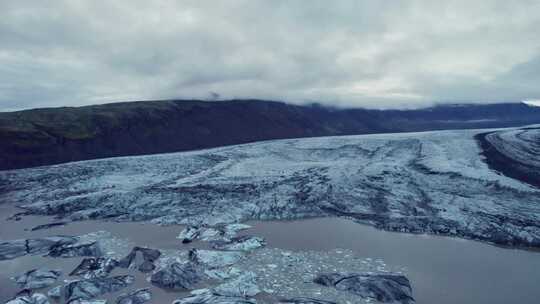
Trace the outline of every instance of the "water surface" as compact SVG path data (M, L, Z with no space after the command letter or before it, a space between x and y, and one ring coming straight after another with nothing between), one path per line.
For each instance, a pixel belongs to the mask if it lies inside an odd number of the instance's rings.
M479 242L445 237L396 233L383 231L344 219L334 218L321 218L292 221L249 222L254 227L240 233L265 237L269 247L291 250L305 250L328 251L335 248L345 248L353 250L358 256L364 258L383 259L390 269L403 270L411 281L415 298L419 304L441 303L488 304L508 303L537 304L540 298L540 252L502 248ZM0 208L0 240L37 237L62 234L69 235L79 235L102 230L108 231L118 237L127 239L134 245L163 249L188 249L192 247L208 247L206 243L198 242L185 246L176 237L183 227L179 226L163 227L146 223L121 223L101 221L90 221L70 223L66 226L36 231L28 231L34 226L54 221L51 217L33 216L23 217L22 221L8 221L4 219L17 211L12 205L2 204ZM7 261L0 261L0 303L10 298L18 291L10 277L44 265L51 269L62 269L64 273L70 273L83 258L57 259L38 256L27 256ZM114 275L128 273L137 276L135 285L120 292L124 292L138 288L150 287L154 293L153 303L169 303L186 294L165 291L151 286L146 280L146 276L135 271L116 269ZM118 293L103 298L113 300Z
M391 269L403 267L413 286L413 294L419 304L437 303L442 304L492 304L525 303L536 304L540 303L540 252L502 248L479 242L454 238L425 235L416 235L383 231L348 220L335 218L321 218L288 222L278 221L249 223L255 226L245 233L260 235L266 238L269 246L293 250L328 250L334 248L350 248L361 257L382 258Z

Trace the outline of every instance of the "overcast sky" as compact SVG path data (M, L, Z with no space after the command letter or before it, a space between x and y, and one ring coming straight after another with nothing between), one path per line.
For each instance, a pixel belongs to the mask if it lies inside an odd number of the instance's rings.
M405 0L401 1L361 0L319 1L253 1L154 1L140 0L89 1L0 0L0 111L49 106L79 105L128 100L183 98L258 98L282 100L298 103L317 102L339 106L386 107L417 107L443 102L498 102L540 98L540 0L499 1L469 0L465 1Z

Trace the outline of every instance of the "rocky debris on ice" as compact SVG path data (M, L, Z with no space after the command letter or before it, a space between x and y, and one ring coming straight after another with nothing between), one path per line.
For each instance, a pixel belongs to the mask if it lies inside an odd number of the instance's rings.
M209 241L222 240L227 239L227 231L224 231L226 230L215 227L208 227L210 228L206 228L202 229L199 238L204 241Z
M189 226L187 227L181 231L177 238L182 240L182 243L189 243L197 239L203 229L198 227L193 226Z
M114 259L110 258L98 257L100 258L89 257L91 258L84 258L81 262L69 275L72 276L79 276L87 279L103 277L107 277L111 272L114 268L118 266L118 262Z
M14 298L5 303L6 304L50 304L49 300L48 299L45 295L40 293L36 293L32 294L30 290L24 290L20 292Z
M61 275L61 272L57 270L33 269L25 273L14 278L14 280L18 286L22 289L27 289L29 290L38 289L51 286L55 284L55 283Z
M219 250L234 251L250 251L255 249L260 248L265 246L265 242L263 238L255 236L242 236L238 237L234 237L228 240L224 240L212 241L211 244L212 248Z
M484 155L486 163L493 169L506 175L524 182L536 187L540 189L540 128L534 128L514 129L497 131L479 134L475 137L478 141L483 150L482 154Z
M251 228L251 226L246 224L238 223L231 223L233 224L228 224L215 226L207 229L202 234L201 239L208 241L218 241L222 240L224 241L228 241L235 237L239 231L245 230Z
M85 256L90 257L99 257L103 255L102 249L97 241L95 242L89 242L73 244L64 245L64 244L60 245L56 245L51 248L48 255L52 257L61 257L65 258L76 257L81 257Z
M244 271L236 267L232 267L228 266L230 267L219 268L209 269L205 269L205 274L208 278L222 281L236 277L243 273Z
M52 237L47 237L35 239L23 239L0 242L0 260L6 260L15 258L30 254L40 254L47 253L55 248L66 246L76 243L78 239L74 237L64 236L50 236Z
M255 299L235 296L229 296L221 295L210 290L206 289L193 291L192 294L193 295L174 301L173 304L255 304L257 303Z
M198 265L200 265L208 269L220 268L233 265L241 260L244 256L243 252L231 251L221 251L198 249L191 249L188 255L190 261Z
M146 288L144 289L139 289L129 293L120 295L116 300L116 304L142 304L147 302L151 300L152 298L152 294L150 290Z
M160 250L142 247L135 246L132 250L127 256L119 261L118 266L124 268L134 268L140 271L145 273L153 271L156 267L155 262L161 255Z
M103 254L101 257L113 258L118 261L124 259L131 251L134 247L134 243L128 239L119 237L109 231L100 230L82 235L77 236L79 240L79 244L96 242L101 250Z
M240 231L248 229L252 227L251 225L240 223L231 223L233 224L228 224L224 226L225 233L229 235L234 235Z
M193 289L197 284L203 280L204 275L200 269L191 263L179 264L181 263L173 263L161 269L153 274L152 275L150 280L152 284L158 287L166 289L185 290Z
M134 281L134 277L130 275L121 275L123 276L118 276L103 278L97 278L72 281L62 286L58 289L48 295L57 299L63 299L67 301L78 299L90 300L105 294L119 291L131 285Z
M238 297L252 297L260 293L261 291L257 285L256 281L256 277L254 273L249 271L243 273L239 275L235 278L221 284L213 288L212 289L213 293L218 294L223 296Z
M353 269L359 273L372 273L391 274L400 272L404 269L396 268L388 269L386 264L380 259L360 258L353 251L346 249L336 249L329 251L290 251L274 248L264 248L253 251L232 267L238 268L240 273L253 272L256 277L256 282L259 289L272 297L274 302L296 299L301 303L300 298L310 303L307 299L316 299L322 304L331 304L324 302L347 303L372 303L373 298L363 298L355 294L328 287L314 282L315 278L324 273L346 273Z
M315 283L325 286L333 287L341 291L346 291L364 298L371 298L384 303L392 303L413 304L415 302L412 296L412 289L409 281L404 275L384 273L385 274L369 273L329 273L318 275L314 280Z
M237 223L227 224L210 227L189 226L182 230L177 238L182 240L183 243L188 243L198 239L205 241L229 241L237 235L238 231L244 230L250 228L251 226L245 224Z

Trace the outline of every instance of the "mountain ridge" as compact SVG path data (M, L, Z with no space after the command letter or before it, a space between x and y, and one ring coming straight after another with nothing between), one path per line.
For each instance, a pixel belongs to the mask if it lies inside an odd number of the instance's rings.
M339 109L317 105L299 106L276 101L254 100L240 100L212 101L192 100L137 101L77 107L45 108L0 113L0 170L14 169L109 157L173 152L216 147L264 140L324 136L403 132L451 129L506 127L540 123L540 108L518 103L480 105L438 106L422 109L406 110Z

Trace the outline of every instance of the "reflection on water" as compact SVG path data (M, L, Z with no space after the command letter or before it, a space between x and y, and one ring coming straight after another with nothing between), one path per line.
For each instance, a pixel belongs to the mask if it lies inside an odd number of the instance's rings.
M415 297L420 304L439 303L484 303L488 304L505 303L536 304L540 298L540 253L530 251L505 249L478 242L443 237L395 233L382 231L344 219L325 218L285 222L277 221L248 223L254 227L240 233L266 237L268 246L290 250L315 250L326 251L336 248L347 248L353 250L360 257L382 258L390 269L403 269L411 281ZM121 223L93 221L71 223L67 226L31 232L27 230L37 225L52 222L50 217L25 217L20 221L4 221L6 217L16 212L14 208L5 204L0 206L0 239L5 240L63 234L70 235L79 235L100 230L109 231L118 237L128 239L134 245L165 249L187 249L193 246L206 246L200 243L184 246L176 237L183 227L179 226L160 227L156 225L139 223ZM62 269L64 273L70 273L82 258L58 259L31 256L0 262L0 303L11 298L17 290L9 277L43 265L51 269ZM170 303L184 294L167 292L153 287L154 297L153 303ZM137 272L116 269L114 275L128 273L136 276L135 286L124 290L119 293L150 286L145 276ZM113 300L118 293L105 297Z

